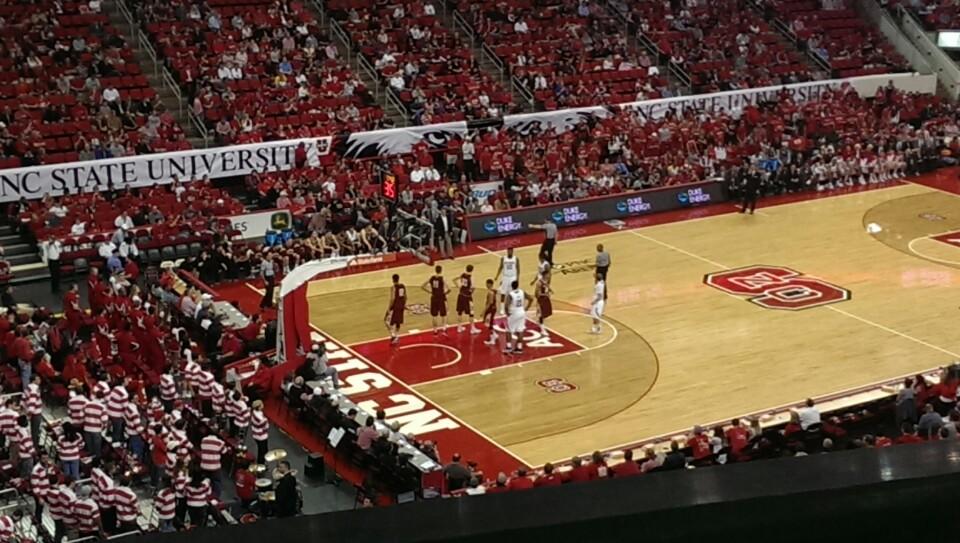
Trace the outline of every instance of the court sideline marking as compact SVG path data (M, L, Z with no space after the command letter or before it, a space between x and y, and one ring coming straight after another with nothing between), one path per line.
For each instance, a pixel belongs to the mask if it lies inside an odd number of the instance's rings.
M901 337L931 349L951 356L954 358L960 358L960 354L951 351L925 341L905 333L837 308L831 305L824 308L881 330ZM733 268L665 242L650 237L635 231L630 231L630 233L640 238L664 247L725 270L729 270Z
M907 248L910 252L919 257L925 259L938 263L952 265L960 265L960 261L958 261L943 259L927 255L919 251L914 247L914 243L923 240L934 240L935 237L951 233L957 233L960 237L960 233L956 230L950 230L944 232L922 236L912 239L908 244Z

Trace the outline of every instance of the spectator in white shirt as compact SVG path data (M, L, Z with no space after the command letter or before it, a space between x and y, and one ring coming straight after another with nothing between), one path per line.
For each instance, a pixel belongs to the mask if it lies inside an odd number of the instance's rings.
M102 93L102 97L103 101L110 105L114 104L120 98L120 94L118 90L112 86L108 86L108 87L104 89Z
M405 86L405 81L402 75L398 72L393 75L389 80L389 83L391 87L398 91L404 90Z
M806 430L812 426L821 424L821 418L819 410L815 406L813 399L808 398L805 403L805 407L797 410L800 425L803 430Z
M436 15L436 11L433 5L429 2L424 4L423 8L424 14L428 16L432 16Z
M119 245L118 251L120 256L125 259L132 257L135 258L139 256L139 250L136 244L132 238L128 237L122 241Z
M71 227L71 236L80 236L85 234L86 228L86 222L82 221L76 221Z
M105 260L111 257L113 253L116 248L112 242L108 241L104 241L99 245L98 250L98 255Z
M117 228L124 230L129 230L135 227L131 217L124 211L115 219L114 224Z
M101 0L90 0L88 3L88 8L90 9L91 13L98 14L101 12Z
M524 34L528 33L529 29L527 23L522 19L518 19L514 24L514 31L520 34Z

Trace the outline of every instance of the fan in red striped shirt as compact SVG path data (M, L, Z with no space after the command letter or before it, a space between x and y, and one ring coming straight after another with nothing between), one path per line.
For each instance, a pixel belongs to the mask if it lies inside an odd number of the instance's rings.
M208 508L212 499L212 490L209 480L199 473L195 473L191 477L190 481L185 490L186 496L186 501L190 517L191 524L198 526L206 526Z
M70 420L76 427L82 427L84 420L84 411L86 404L89 400L84 394L75 390L71 390L68 402L68 411Z
M203 416L208 418L213 416L213 403L212 399L214 394L214 384L215 380L213 375L210 371L201 370L198 375L197 396L200 402L200 406Z
M76 495L76 500L71 503L70 508L75 519L77 528L81 536L98 536L103 532L101 522L100 509L95 501L90 498L91 490L89 486L83 486L78 489Z
M0 515L0 543L6 543L13 540L15 533L15 524L12 518L7 515Z
M43 406L40 389L40 384L41 376L36 373L31 377L31 381L24 392L23 400L24 410L30 422L31 437L35 443L39 442L42 419L42 410Z
M142 461L145 453L144 440L142 434L144 430L143 425L143 421L135 401L128 401L124 409L124 425L125 433L131 452L137 459Z
M173 408L173 403L177 400L178 396L176 384L174 377L170 374L164 373L160 378L160 397L163 403L165 412L170 412Z
M252 437L257 446L257 464L265 464L265 456L268 449L268 439L269 423L263 411L263 402L257 399L253 404L251 415L251 431Z
M103 437L102 434L106 426L107 420L106 407L100 399L92 399L85 404L84 411L84 419L83 428L85 435L85 440L88 451L95 459L100 457Z
M211 434L202 438L200 445L200 467L211 482L213 497L218 499L220 495L221 485L221 467L222 455L229 451L226 444L217 434L217 427L211 427Z
M6 438L11 438L16 434L18 411L18 400L14 398L8 398L0 410L0 431Z
M110 436L114 445L119 445L125 442L124 425L124 409L130 397L124 382L120 382L111 390L106 399L106 412L111 424Z
M32 471L36 454L36 449L31 436L29 428L29 423L25 415L21 415L17 420L17 429L15 434L11 441L16 447L17 453L16 458L20 477L25 479L29 477Z
M119 485L113 487L110 492L111 496L111 502L115 506L120 532L126 532L138 530L137 518L139 514L139 507L137 495L131 490L129 478L125 477L121 480Z
M156 495L153 502L159 523L159 532L170 532L174 531L173 521L176 511L176 503L177 495L172 481L166 476L163 481L163 486Z
M30 478L31 491L35 500L35 518L42 518L42 512L45 505L48 506L48 498L50 491L50 486L49 479L54 470L49 457L44 451L40 455L40 460L31 471Z
M231 436L235 437L243 435L249 426L250 420L250 409L244 395L239 391L232 391L231 400L227 405L227 414L231 421Z
M83 438L72 423L68 422L63 424L61 434L57 439L57 451L64 474L74 480L79 479L80 473L79 467L80 451L83 445Z

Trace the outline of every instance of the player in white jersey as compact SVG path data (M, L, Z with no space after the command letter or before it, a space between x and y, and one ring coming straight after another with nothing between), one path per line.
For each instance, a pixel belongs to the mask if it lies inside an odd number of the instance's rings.
M595 273L595 282L594 291L590 313L593 320L591 334L599 334L601 330L601 318L603 314L605 306L605 283L600 273Z
M500 302L501 306L500 313L502 315L506 313L505 305L507 296L512 289L512 283L519 280L520 270L520 264L518 259L514 254L513 247L507 248L507 255L502 258L496 275L494 280L500 279Z
M543 280L544 277L550 275L552 268L552 266L548 259L547 253L541 252L539 256L540 260L538 265L536 277L531 281L530 285L534 285Z
M520 341L525 330L526 312L534 298L519 288L519 282L515 280L511 285L511 290L507 296L507 312L508 310L507 323L508 339L504 351L505 354L522 353L522 345Z

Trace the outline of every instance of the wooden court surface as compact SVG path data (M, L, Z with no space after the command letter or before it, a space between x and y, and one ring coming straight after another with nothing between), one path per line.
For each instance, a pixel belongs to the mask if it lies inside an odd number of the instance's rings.
M562 241L555 251L556 264L592 260L599 242L612 254L606 327L600 336L588 335L589 319L577 311L588 306L593 287L589 271L554 275L554 297L568 313L559 313L547 325L584 348L580 352L417 384L412 388L534 466L596 449L606 449L669 433L686 431L695 424L723 420L937 366L960 358L960 336L955 329L960 296L953 295L960 280L960 248L928 237L960 229L960 197L912 183L881 189L760 209L756 216L730 214ZM312 323L347 345L385 337L383 319L391 273L399 273L411 292L411 302L427 303L428 295L417 289L432 272L432 267L418 265L315 281L308 288ZM850 300L797 311L769 309L704 284L704 275L749 266L782 266L849 290ZM499 254L488 253L441 263L449 280L473 263L476 283L495 274ZM537 246L518 248L523 284L534 278ZM552 377L574 384L577 389L561 394L545 393L536 381ZM427 316L407 314L407 328L429 329ZM868 235L865 224L878 223L883 231Z

